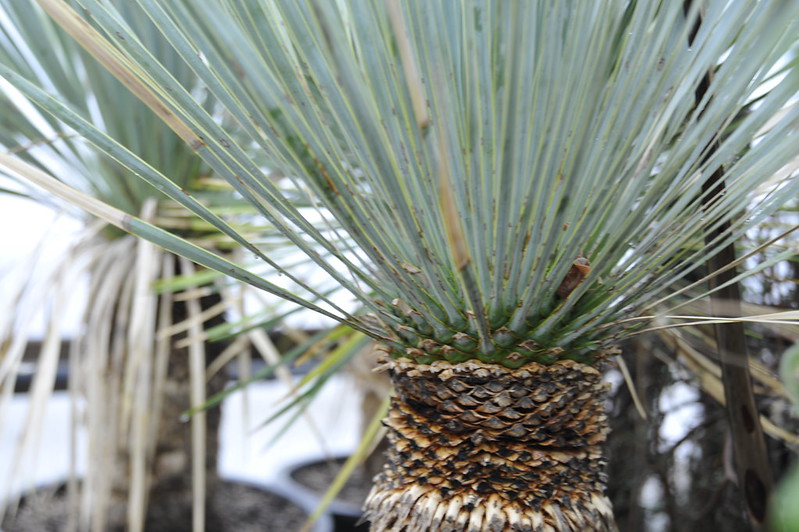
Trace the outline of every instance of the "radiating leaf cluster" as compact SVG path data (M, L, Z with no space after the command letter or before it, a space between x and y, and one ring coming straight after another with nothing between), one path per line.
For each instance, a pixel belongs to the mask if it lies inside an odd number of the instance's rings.
M355 316L327 297L321 305L295 299L386 341L418 360L479 358L511 365L580 356L636 329L634 318L670 301L674 288L710 257L799 191L790 170L779 184L753 202L752 194L796 156L799 74L795 56L787 55L799 34L799 5L795 2L695 2L687 12L681 3L608 1L599 3L472 1L357 2L216 0L207 2L138 0L139 4L215 98L228 121L222 125L131 27L116 3L80 0L81 15L69 14L57 0L40 0L89 50L127 79L127 86L140 96L268 221L360 301L366 314ZM4 75L37 103L63 119L70 113L51 104L19 75L4 69ZM276 183L288 179L318 209L298 209ZM230 273L288 298L293 295L232 267ZM127 227L171 246L168 235L132 223ZM704 237L729 219L732 228L706 246ZM723 171L726 191L719 195L708 183L717 171ZM166 177L148 173L146 178L167 189ZM210 222L212 215L199 206L182 202ZM92 34L78 17L84 17L105 36Z
M197 188L196 180L205 171L202 161L154 114L53 22L44 12L27 2L3 1L2 8L0 62L43 89L60 104L72 110L124 145L183 188ZM157 193L151 186L139 179L133 179L129 171L110 158L87 146L79 133L46 113L38 112L18 94L8 93L1 96L4 107L0 125L0 144L17 155L58 177L65 182L127 212L138 213L145 199ZM197 90L194 74L168 46L163 38L141 12L131 5L119 4L126 18L139 30L140 38L158 54L165 67L195 95L198 105L208 106L208 96Z

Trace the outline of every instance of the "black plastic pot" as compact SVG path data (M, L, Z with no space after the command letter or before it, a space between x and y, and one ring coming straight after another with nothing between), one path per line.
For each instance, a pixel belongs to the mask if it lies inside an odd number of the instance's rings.
M281 483L289 487L291 491L299 494L314 508L318 507L327 489L334 479L347 457L307 459L289 464L280 474ZM362 476L350 479L341 494L331 502L327 509L333 520L335 532L368 532L369 524L360 522L363 514L362 508L365 497L371 485L371 479L366 479Z

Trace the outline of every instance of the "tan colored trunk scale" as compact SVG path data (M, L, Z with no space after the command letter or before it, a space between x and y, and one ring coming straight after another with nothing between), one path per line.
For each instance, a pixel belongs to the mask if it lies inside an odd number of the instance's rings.
M550 365L530 364L517 370L471 361L455 365L444 362L422 365L399 359L385 363L397 390L386 423L389 429L389 458L364 507L373 531L411 532L436 531L616 531L611 505L604 493L605 477L601 447L609 431L602 401L606 387L597 368L567 360Z

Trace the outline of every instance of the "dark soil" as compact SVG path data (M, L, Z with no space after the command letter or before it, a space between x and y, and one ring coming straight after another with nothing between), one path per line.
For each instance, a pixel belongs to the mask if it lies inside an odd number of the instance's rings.
M300 530L308 516L303 509L281 496L265 490L237 483L222 482L211 502L210 514L214 515L206 527L206 532L288 532ZM38 492L26 498L13 520L7 517L2 524L2 532L64 532L66 525L67 502L63 490ZM148 516L146 532L175 532L180 529L191 530L191 523L181 523L176 527L173 516Z

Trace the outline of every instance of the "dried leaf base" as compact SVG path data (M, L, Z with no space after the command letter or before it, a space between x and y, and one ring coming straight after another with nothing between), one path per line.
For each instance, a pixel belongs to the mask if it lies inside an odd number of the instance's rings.
M426 531L617 531L610 502L604 494L604 460L600 447L609 432L602 403L605 387L596 368L565 360L549 366L534 364L515 370L473 362L452 365L444 362L422 365L393 360L386 363L397 391L387 420L390 446L387 463L367 500L365 510L373 531L421 532Z

